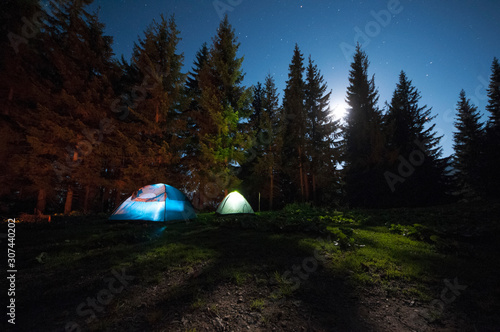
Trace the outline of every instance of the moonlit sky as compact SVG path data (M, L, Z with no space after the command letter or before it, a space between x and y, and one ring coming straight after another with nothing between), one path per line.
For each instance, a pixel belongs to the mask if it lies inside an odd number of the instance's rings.
M97 0L89 7L91 11L100 7L99 16L106 26L105 33L113 37L115 54L130 59L134 43L150 23L164 13L167 17L174 13L181 39L178 50L184 54L184 72L191 68L196 52L205 41L210 45L223 14L227 12L240 42L239 56L244 56L243 70L246 74L244 84L250 86L263 81L268 72L274 75L281 99L294 46L297 42L306 60L311 55L332 91L331 106L333 115L339 117L346 110L345 98L352 53L348 51L359 41L370 60L369 75L375 74L375 83L380 92L379 107L385 107L385 102L391 99L400 71L404 70L422 95L421 104L428 104L435 116L436 130L442 135L443 157L452 154L452 137L455 108L460 90L464 88L468 96L485 117L486 93L493 57L500 57L500 1L496 0L335 0L219 0L151 0L147 1L125 0ZM216 4L222 5L217 11Z

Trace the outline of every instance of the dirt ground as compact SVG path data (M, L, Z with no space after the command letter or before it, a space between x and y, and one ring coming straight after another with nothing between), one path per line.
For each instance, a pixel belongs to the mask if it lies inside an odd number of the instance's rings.
M26 229L19 239L19 255L24 259L20 268L16 326L6 326L9 331L266 331L499 331L496 295L500 293L499 280L491 275L463 291L445 294L449 303L443 303L440 299L446 284L435 284L433 291L436 301L419 301L414 297L396 292L391 293L381 286L352 287L349 276L337 276L320 263L311 273L303 274L295 290L286 293L276 279L276 272L283 274L287 267L291 270L311 253L291 249L297 239L287 235L279 241L270 242L266 233L212 227L182 230L183 236L172 233L171 237L180 238L179 243L188 248L209 238L219 256L191 264L183 264L173 259L168 265L140 264L135 254L139 252L150 253L152 249L163 248L170 238L151 245L151 229L124 228L119 235L115 228L104 229L103 224L96 223L92 226L62 226L49 229ZM470 294L487 299L473 309L466 307L471 303ZM92 311L88 300L99 297L106 304ZM72 251L71 260L67 264L63 259L51 265L51 257L66 257L68 251ZM116 272L131 276L122 282L116 276ZM247 272L238 279L240 266ZM116 265L116 262L126 262L130 265ZM86 236L89 240L79 241ZM232 268L231 273L223 272Z

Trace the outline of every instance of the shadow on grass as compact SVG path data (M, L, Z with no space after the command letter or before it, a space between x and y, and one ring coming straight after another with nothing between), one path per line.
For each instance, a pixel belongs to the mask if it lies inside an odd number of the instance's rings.
M453 306L459 313L474 312L471 321L487 327L498 323L493 310L499 306L493 300L500 292L495 284L500 268L494 252L498 253L498 244L492 235L485 244L482 236L473 241L476 259L451 252L441 252L437 245L389 233L387 227L378 225L400 220L410 215L407 211L379 213L377 224L336 225L353 229L356 244L365 246L350 251L326 250L329 261L312 272L304 274L304 260L313 256L313 243L318 237L327 238L314 227L309 232L299 231L300 222L279 219L279 228L268 227L259 231L251 227L262 225L266 218L246 219L234 224L221 219L170 225L166 227L162 224L112 223L101 220L71 224L37 226L19 225L17 243L19 263L17 331L48 330L63 330L67 322L74 321L85 330L187 330L191 326L206 326L210 330L230 326L232 330L250 328L287 330L303 328L313 330L377 330L360 319L360 298L351 281L368 288L383 284L398 283L402 285L390 294L402 298L409 294L410 300L416 294L400 292L410 282L410 288L427 293L427 297L438 298L443 287L442 278L457 278L470 287ZM112 271L122 269L135 278L121 293L116 295L92 321L76 309L89 298L94 298L107 286L106 279L112 276ZM289 280L300 280L297 290L283 289L284 301L272 297L285 284L275 279L285 276ZM445 213L437 208L429 212L431 225L444 218ZM426 212L419 211L410 222L422 222ZM257 322L251 314L259 316Z
M32 233L27 228L19 245L25 262L20 284L17 331L38 329L41 325L50 330L63 330L67 322L74 321L85 330L105 330L118 329L123 331L161 329L159 328L177 329L175 324L185 316L200 312L207 316L207 309L217 301L219 292L237 287L244 295L246 300L239 304L237 296L227 300L226 310L250 311L251 299L261 297L266 301L261 317L268 324L300 324L322 330L359 330L361 325L357 316L356 301L342 280L321 267L302 280L300 287L283 301L274 303L270 298L271 293L279 287L274 280L276 273L280 275L301 265L304 259L312 255L309 247L298 244L307 235L300 233L269 233L246 229L192 223L171 225L163 230L161 225L95 223L72 225L64 229L44 229L45 242L38 237L40 230ZM135 277L128 287L105 306L103 312L95 312L97 318L89 321L90 315L81 315L77 308L89 298L96 298L100 291L107 286L106 279L113 275L111 270L125 268L126 274ZM42 251L47 253L45 261L39 262L35 258ZM291 301L297 301L292 309L300 318L289 316ZM248 323L241 321L242 328ZM92 307L84 304L85 310Z

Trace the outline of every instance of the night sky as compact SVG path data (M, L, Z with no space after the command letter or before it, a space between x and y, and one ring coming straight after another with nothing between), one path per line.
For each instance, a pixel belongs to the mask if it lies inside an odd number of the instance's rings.
M484 115L487 101L486 92L493 57L500 57L500 0L378 0L370 1L284 0L280 1L264 0L157 0L143 1L121 0L96 0L90 10L100 7L100 18L106 25L106 33L114 37L115 54L130 59L133 45L153 19L158 19L161 13L167 16L174 14L182 40L179 45L179 51L184 53L184 71L190 70L196 52L204 42L210 44L223 13L227 13L241 43L239 55L244 55L243 69L246 74L244 84L250 86L264 79L269 72L274 76L282 98L294 44L298 44L306 59L310 54L324 76L332 93L331 106L334 116L341 116L345 109L345 97L352 54L350 50L358 40L370 59L369 75L375 74L375 81L380 93L379 107L384 107L386 101L390 101L400 71L404 70L422 94L421 103L433 107L437 132L445 135L441 142L445 156L452 154L452 137L455 107L461 88Z

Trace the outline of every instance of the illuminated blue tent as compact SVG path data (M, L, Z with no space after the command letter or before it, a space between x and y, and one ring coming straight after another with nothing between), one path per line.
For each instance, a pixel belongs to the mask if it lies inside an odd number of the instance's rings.
M235 191L227 195L220 204L215 213L222 214L255 214L252 208L246 199L241 194Z
M191 204L183 193L172 186L160 183L160 184L147 185L138 190L118 207L109 218L111 220L133 220L162 221L185 220L196 218L196 214Z

